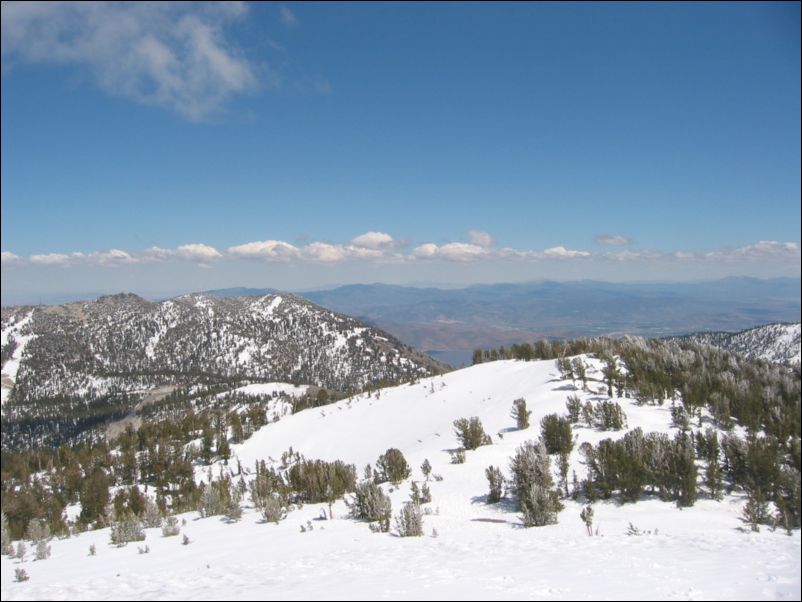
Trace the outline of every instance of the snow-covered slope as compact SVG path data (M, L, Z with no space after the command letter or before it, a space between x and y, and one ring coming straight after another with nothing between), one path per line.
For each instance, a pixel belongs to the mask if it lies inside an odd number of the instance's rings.
M800 365L802 349L802 324L797 323L789 324L769 324L733 333L727 332L710 332L696 333L678 338L691 341L701 344L706 344L739 354L749 359L761 359L771 362L792 365Z
M577 394L585 401L606 398L601 383L591 380L589 391L576 390L571 382L561 380L553 362L498 361L477 366L291 415L268 425L232 451L246 469L252 470L256 460L276 461L290 446L311 459L340 459L362 468L391 446L402 450L414 471L411 478L422 482L420 464L427 458L440 479L429 482L433 497L424 520L425 538L407 538L371 533L366 524L349 519L343 501L334 505L335 520L316 520L323 506L310 504L293 511L279 525L263 524L249 505L240 521L231 525L219 517L200 519L188 512L183 530L192 543L182 547L180 537L163 538L157 529L147 530L148 554L139 555L135 543L121 549L110 547L107 529L52 543L54 553L49 560L22 563L2 557L2 599L412 599L800 599L800 531L789 537L780 531L745 532L739 514L745 500L739 495L728 496L721 502L700 498L692 508L678 509L675 504L652 499L633 504L598 502L594 505L598 536L588 537L579 516L581 505L568 499L556 525L524 530L511 500L487 505L485 468L492 464L509 474L509 459L522 442L538 437L541 417L553 412L564 414L566 395ZM451 464L449 450L459 446L451 425L456 418L478 416L494 443L469 452L465 464ZM669 406L636 406L630 399L618 399L627 415L629 428L671 432ZM581 478L585 473L577 450L579 442L621 437L625 432L600 432L579 426L573 431L579 439L569 461ZM529 430L517 431L509 410L517 397L524 397L533 413ZM391 493L395 515L410 494L409 479ZM31 581L13 583L14 568L26 568ZM591 378L600 377L598 361L588 359ZM629 522L643 533L639 536L626 535ZM97 545L97 556L87 556L91 543ZM198 467L197 477L206 478L207 468ZM302 533L301 524L315 527Z

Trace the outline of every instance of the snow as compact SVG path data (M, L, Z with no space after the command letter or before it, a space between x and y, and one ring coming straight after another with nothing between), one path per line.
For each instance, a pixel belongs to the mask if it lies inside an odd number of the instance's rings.
M0 342L4 347L8 342L9 338L12 334L17 343L17 346L10 359L3 364L0 376L2 380L2 386L0 386L0 407L6 402L16 381L16 377L19 370L20 364L24 350L29 341L33 339L37 335L24 335L20 334L32 319L34 311L33 310L23 318L9 325L7 328L3 329L0 338Z
M293 397L301 397L306 394L309 385L297 385L288 383L276 382L270 382L268 383L256 383L243 386L217 395L217 397L228 395L232 393L240 393L245 395L256 396L279 394L283 393Z
M218 516L199 520L196 512L184 514L190 545L181 546L181 537L162 538L159 529L149 529L146 541L123 548L110 547L108 528L53 542L50 560L19 562L2 556L1 599L534 599L800 599L800 532L745 532L739 514L745 501L741 495L726 496L721 503L701 498L691 509L651 498L633 505L599 501L593 506L600 535L589 538L579 517L581 506L568 499L556 525L524 530L511 501L487 505L484 469L491 464L508 473L509 458L523 441L538 437L541 417L552 412L564 413L566 395L577 394L584 400L605 398L601 383L591 382L589 392L576 390L571 382L560 380L553 362L498 361L396 387L281 418L231 450L249 470L256 460L276 459L291 446L309 458L340 459L356 464L359 473L389 447L400 447L413 470L413 479L422 480L419 466L426 457L442 481L430 481L433 500L424 519L425 538L406 538L371 533L365 523L350 520L342 500L334 506L335 520L316 520L323 505L306 505L278 525L264 524L248 504L240 522L229 524ZM466 464L451 464L448 450L458 446L451 422L457 418L479 416L494 443L468 452ZM628 426L671 433L669 405L637 407L629 399L618 399L627 415ZM530 429L519 432L509 414L514 399L524 397L532 413ZM579 442L621 437L624 432L599 432L581 427L574 429ZM391 493L395 515L410 493L407 481ZM16 566L26 568L31 580L19 584L12 580ZM570 460L580 479L586 473L575 450ZM242 387L261 394L280 382ZM640 536L625 535L630 522L644 533ZM315 530L301 534L299 527L310 521ZM137 546L149 545L150 554L137 554ZM98 556L88 557L88 547L95 543Z

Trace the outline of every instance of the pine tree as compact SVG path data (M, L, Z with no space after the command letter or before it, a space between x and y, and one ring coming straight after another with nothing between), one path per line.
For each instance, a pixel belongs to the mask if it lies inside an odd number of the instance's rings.
M549 457L544 444L539 439L537 442L529 441L518 448L511 462L511 470L513 477L513 484L519 509L522 513L524 526L529 527L557 523L557 514L563 507L559 500L559 493L552 489L553 483Z
M511 415L516 421L517 429L522 430L529 428L529 418L532 412L527 410L526 400L523 397L518 399L514 400Z
M504 484L504 478L500 469L490 465L485 471L489 486L489 493L487 497L487 502L493 504L498 502L502 499Z

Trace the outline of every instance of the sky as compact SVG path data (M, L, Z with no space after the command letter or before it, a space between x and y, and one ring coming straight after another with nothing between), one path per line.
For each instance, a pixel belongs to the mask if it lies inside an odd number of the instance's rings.
M426 3L2 3L2 290L4 301L59 293L131 291L153 296L237 285L304 290L354 282L454 285L487 282L590 278L614 281L695 280L737 275L767 277L800 276L800 3L666 3L662 4Z

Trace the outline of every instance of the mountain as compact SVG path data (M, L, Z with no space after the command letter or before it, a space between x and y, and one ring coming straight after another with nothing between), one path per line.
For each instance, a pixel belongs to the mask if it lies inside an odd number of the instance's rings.
M274 381L315 385L337 392L360 390L364 385L403 381L443 371L446 366L404 345L389 334L290 294L269 294L259 297L222 297L194 294L154 303L132 294L120 294L62 306L2 308L2 331L4 443L46 420L63 435L127 412L149 390L162 386L241 381Z
M792 365L800 365L800 356L802 345L802 325L798 322L789 324L769 324L736 332L708 332L696 333L676 338L712 346L739 354L750 359L761 359L771 362Z
M282 520L267 522L246 496L241 517L202 516L196 511L180 511L176 517L180 535L166 538L158 527L143 529L144 540L122 548L111 545L109 527L52 540L50 559L25 562L2 556L2 599L343 599L619 599L796 599L800 590L800 530L787 536L782 528L751 532L741 517L746 495L739 489L723 492L721 502L708 495L700 459L698 500L683 508L645 488L637 502L622 503L617 496L593 502L595 536L589 536L579 515L589 503L583 496L564 496L555 524L525 529L511 487L499 503L490 503L485 469L493 465L511 480L510 459L522 445L540 436L540 421L550 414L565 414L567 396L577 396L582 404L597 404L607 399L602 360L581 356L587 367L587 388L561 376L553 361L496 361L368 394L359 394L325 407L305 410L269 423L243 443L232 445L232 460L194 466L197 481L244 471L231 482L256 480L255 462L264 461L268 470L284 471L298 465L289 448L311 460L344 461L359 471L391 447L401 450L412 472L398 484L379 485L392 502L392 515L398 517L415 484L430 488L432 501L423 505L423 536L400 538L393 524L390 533L372 533L366 523L350 517L346 502L288 504ZM656 433L665 447L682 440L681 429L673 424L669 404L645 404L629 395L614 398L627 417L625 429L603 431L582 422L572 425L575 444L567 457L569 484L574 471L582 481L591 473L587 450L638 434ZM493 444L466 451L464 463L453 463L450 452L460 446L452 421L472 415L480 419ZM532 413L530 428L520 431L509 414L513 399L525 398ZM705 410L703 424L687 426L695 434L734 435L718 429ZM559 455L553 454L550 469L555 484L560 482ZM31 579L20 584L13 581L15 569L25 569ZM426 478L420 468L425 459L432 465L431 478ZM75 518L81 507L71 504L66 515Z
M800 280L789 278L763 280L752 278L726 278L714 281L687 283L613 283L592 281L516 283L472 286L460 289L417 288L381 284L349 285L327 290L301 293L304 297L325 307L351 315L392 333L404 342L438 357L447 358L455 365L470 362L470 352L477 347L495 347L539 339L632 335L660 337L704 330L737 330L767 323L800 320Z

